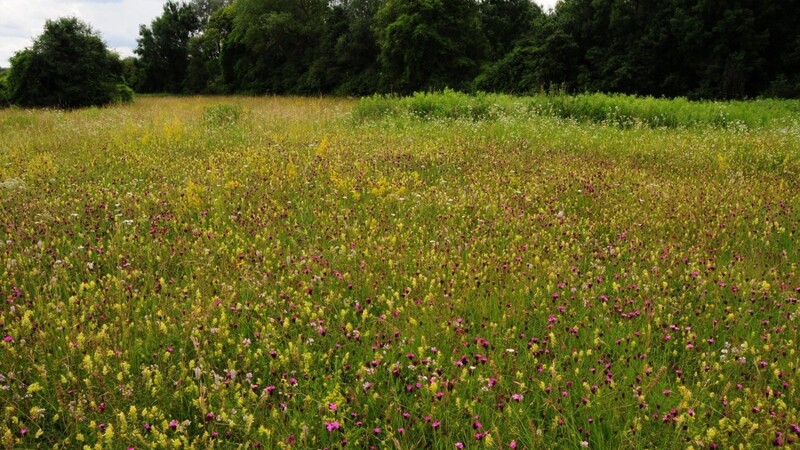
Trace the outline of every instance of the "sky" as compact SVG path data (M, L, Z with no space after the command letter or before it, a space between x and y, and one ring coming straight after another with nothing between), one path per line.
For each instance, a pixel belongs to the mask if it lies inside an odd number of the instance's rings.
M68 16L75 16L91 25L94 30L98 32L109 47L123 57L132 56L141 23L149 26L153 19L161 14L165 0L0 0L0 67L10 67L9 58L16 52L30 46L34 38L42 34L45 20ZM553 6L557 0L534 0L546 9Z

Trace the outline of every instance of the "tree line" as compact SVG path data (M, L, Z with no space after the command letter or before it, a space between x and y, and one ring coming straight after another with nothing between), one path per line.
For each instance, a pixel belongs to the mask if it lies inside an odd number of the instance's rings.
M763 96L800 97L800 0L561 0L550 14L528 0L194 0L187 2L166 2L162 15L141 29L135 59L129 62L129 78L138 92L317 94L365 95L378 92L404 94L423 90L452 89L518 93L549 91L570 92L610 92L656 96L725 99Z
M202 94L232 94L369 95L375 93L406 93L444 89L513 93L550 92L606 92L697 99L734 99L760 97L800 98L800 0L560 0L553 11L545 12L531 0L190 0L181 2L170 0L152 23L140 27L135 57L119 60L87 25L73 18L48 21L43 35L29 48L15 54L10 71L0 72L0 103L14 103L26 106L81 106L130 97L125 85L143 93Z

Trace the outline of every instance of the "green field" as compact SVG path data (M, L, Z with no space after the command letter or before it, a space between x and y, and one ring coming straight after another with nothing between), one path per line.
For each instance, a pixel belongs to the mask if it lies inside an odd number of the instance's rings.
M706 103L599 96L519 98L448 93L402 99L200 98L141 98L129 106L71 111L0 110L0 446L6 448L398 448L591 448L762 448L800 444L800 357L797 353L800 312L800 106L799 102Z

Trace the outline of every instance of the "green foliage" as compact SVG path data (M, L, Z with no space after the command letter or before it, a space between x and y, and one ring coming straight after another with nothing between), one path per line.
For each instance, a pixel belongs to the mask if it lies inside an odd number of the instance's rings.
M383 91L402 93L431 89L442 89L448 87L462 90L477 75L487 44L484 36L476 31L480 29L477 3L473 0L387 0L379 10L376 17L382 74Z
M242 107L238 105L226 104L219 104L217 105L209 106L204 109L204 121L208 129L227 128L237 124L242 114Z
M140 35L135 52L138 56L138 68L136 89L141 92L157 92L180 93L184 91L184 85L189 64L189 42L191 37L200 27L199 19L195 8L186 3L178 3L174 1L169 1L164 5L162 15L155 19L148 28L145 24L140 26Z
M75 18L64 18L53 21L47 21L43 34L37 38L31 48L18 52L11 60L12 65L7 82L7 95L11 103L27 107L43 107L76 108L111 103L115 98L118 84L122 82L122 64L116 54L110 52L104 43L89 26Z
M10 101L8 91L8 71L0 68L0 108L6 107L10 105Z
M536 93L558 91L573 93L598 92L660 97L684 97L694 100L800 96L800 0L667 1L561 0L553 12L544 14L535 3L525 0L193 0L188 3L167 2L163 16L141 30L137 75L125 77L136 82L137 89L147 92L315 94L368 95L378 92L404 94L448 88L510 93Z
M511 51L520 40L530 36L534 29L533 23L543 14L541 9L538 5L527 0L486 0L479 3L479 17L481 30L489 43L489 60L494 61L501 59Z
M501 117L522 117L533 114L609 125L621 128L640 126L656 128L710 127L721 128L737 127L762 128L779 122L790 123L800 110L800 102L771 100L718 102L694 102L684 98L666 99L620 95L590 94L574 95L539 95L524 97L480 93L476 95L469 95L447 90L441 93L417 93L410 97L374 96L362 99L354 108L352 114L357 121L395 116L406 116L423 119L489 119Z
M327 2L320 0L304 2L293 0L240 0L235 5L235 13L230 38L232 49L223 60L225 80L234 90L258 93L302 93L306 94L319 92L321 80L318 71L311 70L321 41Z
M118 83L115 87L114 96L113 94L112 101L115 103L133 103L135 96L134 90L125 83Z

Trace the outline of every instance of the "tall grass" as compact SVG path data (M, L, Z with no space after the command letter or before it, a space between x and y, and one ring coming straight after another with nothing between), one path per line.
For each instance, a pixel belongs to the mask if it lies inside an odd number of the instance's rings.
M447 90L440 93L417 93L409 97L375 96L361 99L354 109L354 117L358 120L398 115L405 115L424 119L443 118L464 118L477 120L496 118L500 116L521 117L532 114L605 124L624 128L636 126L679 128L705 126L724 128L745 126L752 128L760 128L798 118L800 111L800 101L786 100L769 100L718 102L696 102L683 99L661 99L620 95L592 94L570 95L541 95L526 97L513 97L505 95L480 93L472 95Z

